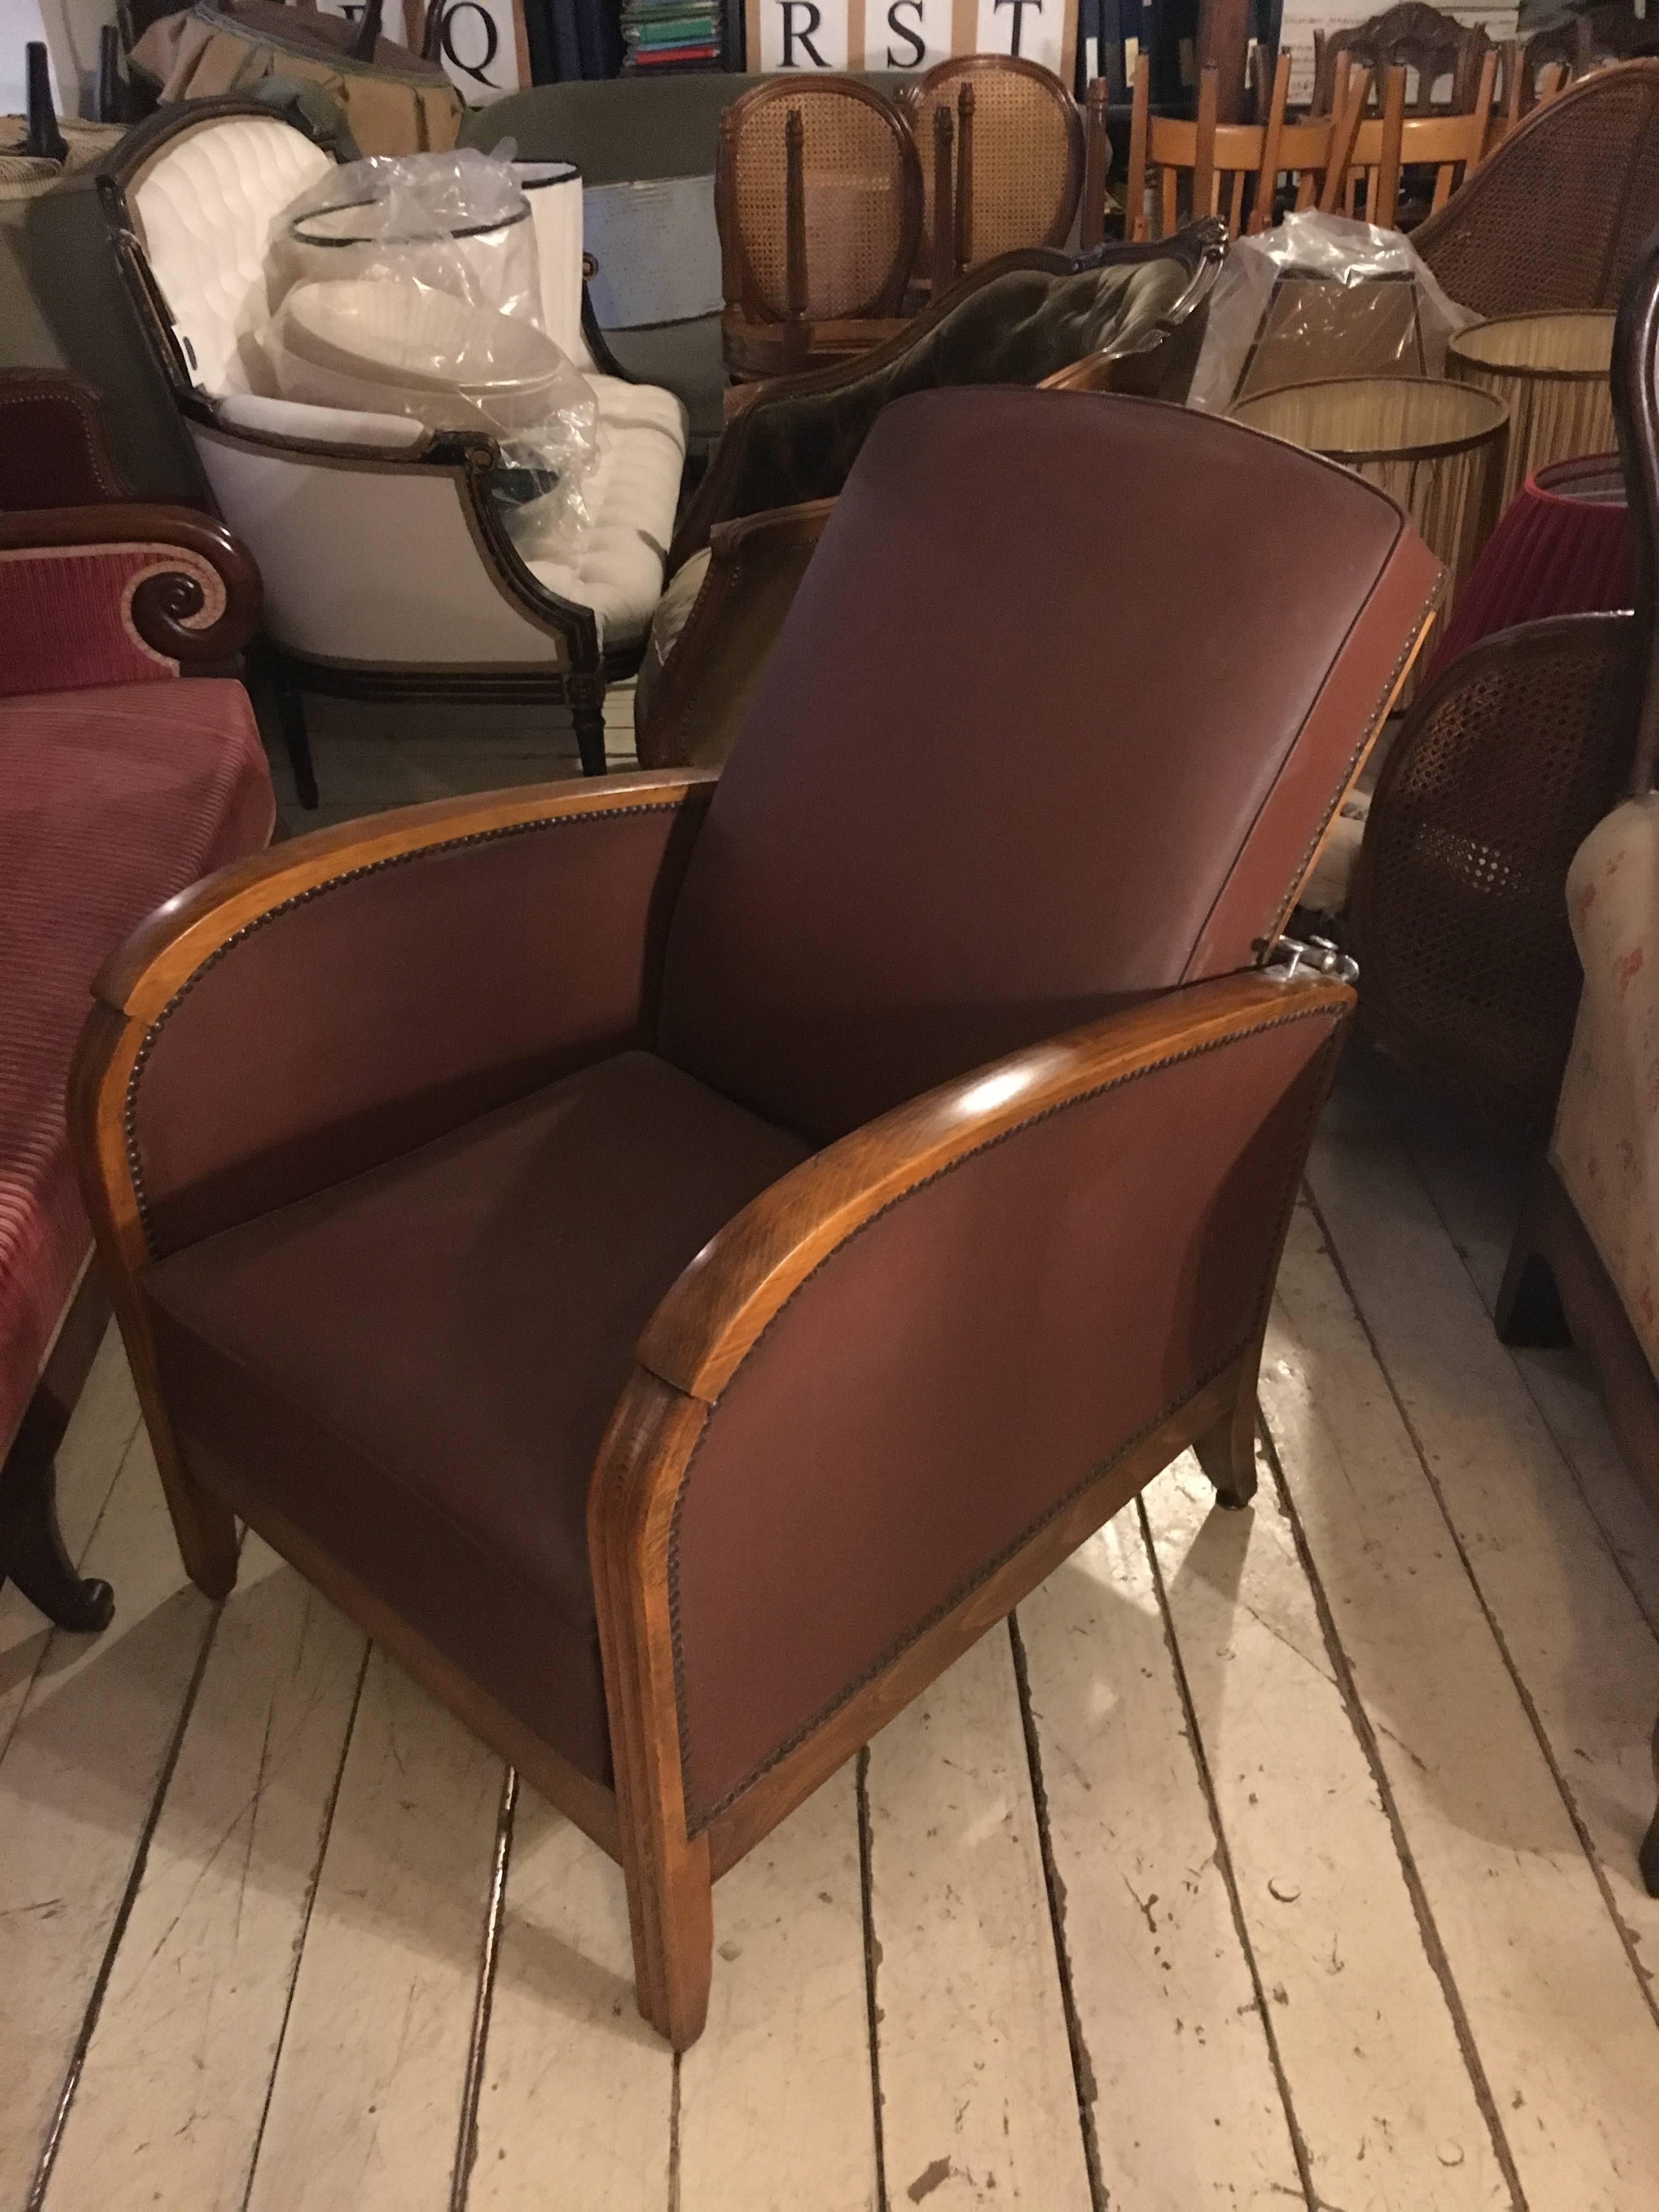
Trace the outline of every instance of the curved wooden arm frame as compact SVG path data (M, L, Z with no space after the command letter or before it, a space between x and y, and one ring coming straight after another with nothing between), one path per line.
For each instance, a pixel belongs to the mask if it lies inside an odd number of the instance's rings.
M296 899L402 855L562 817L637 808L644 796L700 810L714 780L693 774L555 786L445 802L326 831L228 869L161 908L106 969L72 1077L70 1118L87 1201L189 1572L213 1595L229 1589L237 1564L233 1506L611 1852L625 1869L641 2011L678 2048L694 2041L704 2021L712 1961L711 1883L1182 1449L1195 1444L1228 1502L1243 1504L1252 1486L1256 1340L1130 1443L939 1616L918 1624L901 1650L691 1833L682 1765L667 1559L670 1527L693 1446L766 1325L861 1228L984 1149L1014 1141L1066 1107L1289 1023L1317 1022L1311 1066L1327 1079L1353 995L1340 984L1255 972L1194 986L1013 1054L902 1106L803 1164L732 1219L672 1286L647 1326L597 1462L589 1495L588 1528L616 1777L614 1794L578 1773L306 1536L256 1499L204 1492L183 1464L162 1398L142 1284L149 1254L134 1188L127 1121L128 1091L158 1017L189 981L252 927L276 927ZM1278 1241L1265 1255L1270 1285Z
M219 665L233 659L258 625L262 602L260 575L250 555L222 525L190 510L167 506L113 500L95 506L32 510L0 516L0 550L155 544L175 546L211 566L223 586L223 605L210 621L201 620L207 602L198 576L189 568L146 576L131 595L132 625L144 643L185 668Z

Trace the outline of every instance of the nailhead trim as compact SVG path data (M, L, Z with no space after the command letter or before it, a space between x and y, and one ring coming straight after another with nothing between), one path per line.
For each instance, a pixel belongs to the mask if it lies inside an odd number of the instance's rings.
M295 895L254 916L214 949L161 1010L144 1036L129 1078L124 1103L123 1131L125 1158L148 1258L157 1259L137 1132L138 1092L146 1066L165 1026L204 977L240 945L278 919L335 890L398 867L439 855L533 833L611 822L624 817L671 811L680 804L678 798L667 802L641 802L574 815L556 816L536 821L509 823L416 847L349 870Z

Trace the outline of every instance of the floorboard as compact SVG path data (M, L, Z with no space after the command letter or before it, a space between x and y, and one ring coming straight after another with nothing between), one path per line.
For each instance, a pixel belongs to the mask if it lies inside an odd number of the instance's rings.
M716 1956L708 2028L681 2062L671 2203L674 2212L875 2212L880 2201L870 2051L855 1768L850 1762L716 1885L714 1898Z
M1647 1973L1659 1962L1659 1947L1635 1856L1652 1808L1651 1728L1659 1705L1659 1646L1571 1473L1428 1199L1367 1089L1350 1083L1337 1093L1311 1163L1310 1182L1360 1312L1377 1346L1455 1540L1633 1957L1648 1937ZM1638 1982L1653 2008L1648 1979Z
M628 1912L621 1869L565 1818L528 1790L521 1790L514 1818L477 2140L465 2212L541 2212L553 2200L591 2212L668 2212L674 2067L672 2054L640 2016L635 2001ZM728 1890L716 1893L722 1920Z
M1019 1608L1018 1625L1071 1978L1105 2203L1112 2208L1278 2208L1305 2202L1283 2104L1274 2077L1250 1965L1234 1914L1216 1833L1171 1664L1152 1571L1133 1506L1083 1547Z
M1040 2204L1048 2212L1091 2212L1091 2185L1010 1638L1000 1629L989 1634L882 1732L871 1747L866 1771L874 1995L880 2029L883 2143L891 2202L926 2202L939 2212L988 2203Z
M135 1436L82 1564L117 1587L113 1625L97 1638L52 1634L0 1763L0 2051L5 2053L0 2111L0 2203L21 2206L29 2195L149 1822L216 1609L186 1584L146 1438Z
M238 1589L224 1607L85 2062L46 2199L48 2212L104 2212L114 2172L133 2205L177 2203L239 2212L245 2198L267 2086L279 2042L364 1661L363 1637L256 1538L247 1540Z
M255 2164L247 2212L448 2212L502 1784L501 1763L377 1650L366 1672Z
M1310 1212L1300 1207L1291 1226L1262 1376L1263 1409L1421 1892L1426 1941L1441 1964L1515 2178L1516 2197L1535 2212L1626 2212L1659 2165L1659 2105L1646 2090L1659 2056L1645 1995L1393 1395Z
M1352 1718L1296 1540L1265 1467L1253 1511L1241 1515L1217 1507L1212 1489L1188 1454L1147 1491L1146 1507L1250 1943L1313 2191L1320 2203L1382 2212L1469 2212L1508 2205L1510 2192L1415 1913L1394 1833Z

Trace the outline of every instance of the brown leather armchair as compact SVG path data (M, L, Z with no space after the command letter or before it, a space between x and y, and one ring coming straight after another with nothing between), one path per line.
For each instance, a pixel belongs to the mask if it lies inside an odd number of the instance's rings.
M1176 1454L1194 1443L1228 1504L1252 1493L1255 1368L1282 1233L1352 994L1339 982L1267 965L1304 873L1414 652L1438 582L1435 564L1390 501L1346 472L1227 422L1127 398L975 388L888 409L862 450L727 768L510 791L373 817L290 843L172 902L104 971L72 1085L77 1157L182 1547L205 1591L230 1588L243 1516L623 1864L641 2010L680 2047L702 2029L712 1961L710 1883Z

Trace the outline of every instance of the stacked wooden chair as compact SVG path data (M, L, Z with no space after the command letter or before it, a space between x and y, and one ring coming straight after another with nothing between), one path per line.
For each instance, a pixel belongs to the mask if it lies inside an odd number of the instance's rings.
M1218 123L1218 71L1210 64L1201 71L1195 118L1189 119L1152 114L1149 63L1144 53L1138 60L1134 81L1124 219L1126 240L1170 235L1184 222L1219 215L1231 236L1259 231L1273 222L1280 176L1290 175L1297 207L1335 207L1361 120L1368 82L1362 70L1346 88L1346 101L1340 114L1293 121L1286 113L1291 57L1279 53L1264 121L1253 124ZM1097 242L1103 230L1107 149L1105 84L1098 80L1089 95L1083 242ZM1147 206L1149 181L1156 172L1157 230Z

